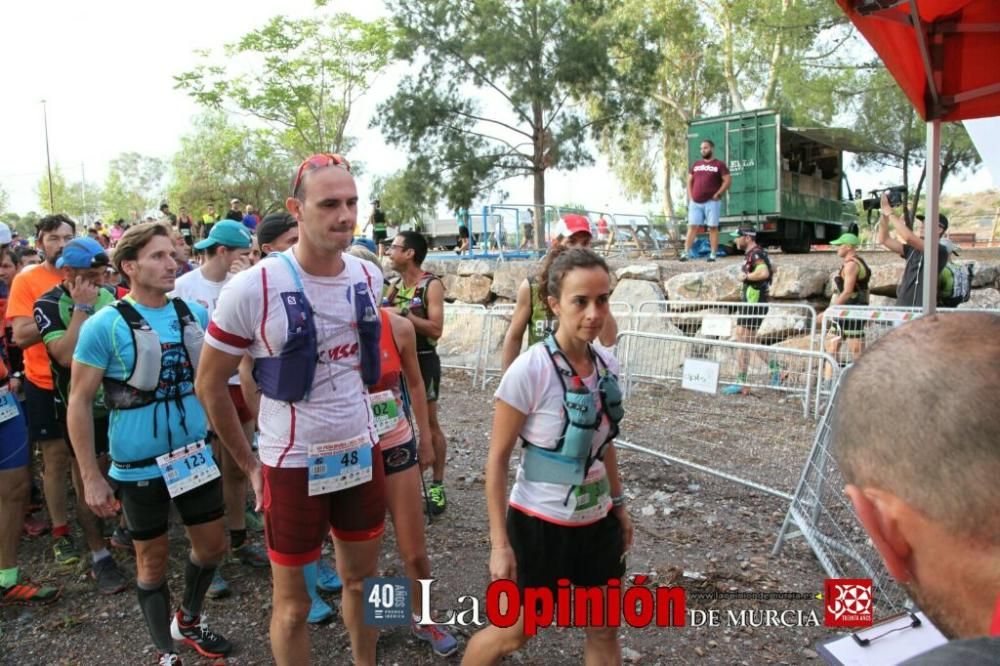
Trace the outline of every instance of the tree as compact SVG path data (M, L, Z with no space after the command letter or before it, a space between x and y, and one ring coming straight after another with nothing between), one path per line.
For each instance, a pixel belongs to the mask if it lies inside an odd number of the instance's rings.
M608 121L608 117L588 120L576 101L610 83L609 47L611 40L603 14L615 2L550 0L521 0L515 3L491 0L391 0L389 4L399 35L396 57L420 64L417 72L404 78L396 94L379 107L376 121L390 143L408 149L414 160L427 165L425 175L437 195L454 208L470 206L472 200L506 179L528 175L533 178L533 202L538 207L545 203L545 173L550 168L572 169L593 162L585 142L590 131ZM536 224L536 242L541 244L543 229Z
M36 232L36 226L40 218L38 213L31 211L22 216L13 212L7 212L0 215L0 220L9 226L12 231L16 231L24 238L31 238L35 236Z
M5 213L9 205L9 195L5 189L0 184L0 214Z
M157 206L163 194L162 182L165 174L166 166L162 159L142 155L135 152L125 152L111 161L101 200L102 208L109 219L121 218L130 221L141 220L146 213Z
M417 228L423 225L423 220L434 214L434 193L432 185L425 175L427 169L425 164L415 162L405 169L397 172L388 177L376 177L372 186L373 199L378 199L388 218L397 226L412 225Z
M276 15L264 27L247 33L235 42L225 45L225 64L213 61L209 53L203 53L203 62L194 69L176 76L176 87L184 90L199 103L210 110L238 111L258 119L277 132L281 145L299 159L320 152L346 152L353 143L346 134L349 119L356 103L388 63L394 36L385 20L365 22L343 12L327 18L293 19Z
M93 183L84 183L80 181L68 181L62 171L61 167L58 163L53 166L52 173L52 200L54 204L54 211L49 197L49 178L47 173L41 177L36 190L40 207L44 211L48 213L64 213L78 221L85 224L98 218L100 214L101 188Z
M173 156L168 198L174 207L186 206L191 210L201 210L209 203L215 204L219 210L224 210L228 200L234 197L249 203L254 203L263 215L282 207L288 194L290 173L294 165L294 158L282 147L272 131L267 129L251 129L231 122L223 112L207 112L195 119L193 131L181 139L181 149Z

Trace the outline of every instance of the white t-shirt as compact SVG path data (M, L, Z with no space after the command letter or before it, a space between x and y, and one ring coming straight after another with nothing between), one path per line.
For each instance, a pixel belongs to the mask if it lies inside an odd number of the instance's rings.
M199 268L188 272L176 279L174 291L168 295L172 297L179 297L185 300L197 302L207 309L209 319L211 319L220 294L224 286L229 280L231 276L228 272L222 282L214 282L207 279L200 267ZM228 381L229 385L239 386L241 381L237 372Z
M377 440L368 394L360 376L360 354L353 300L353 284L367 282L373 304L378 305L383 283L380 271L363 260L344 254L345 270L333 278L306 274L296 260L293 247L284 253L293 262L313 311L318 343L317 367L308 399L294 403L277 401L262 394L258 422L260 429L259 450L262 463L272 467L299 468L308 466L308 449L310 445L348 440L367 433L373 446ZM288 331L288 320L281 293L298 293L298 288L286 262L276 257L264 260L233 277L222 291L206 336L206 343L222 351L235 355L249 353L254 359L280 356Z
M528 416L520 433L523 439L545 448L553 448L562 433L565 416L563 407L564 389L544 343L536 343L514 361L504 375L494 396ZM531 481L525 477L522 460L518 465L515 483L511 491L510 506L552 523L574 526L593 523L605 517L611 507L610 492L603 460L594 460L583 485L570 489L569 485ZM610 425L606 414L592 441L591 455L595 454L608 435ZM598 406L602 405L597 387L599 365L595 363L595 372L582 380L594 395ZM606 350L592 346L611 372L617 375L619 370L617 360Z

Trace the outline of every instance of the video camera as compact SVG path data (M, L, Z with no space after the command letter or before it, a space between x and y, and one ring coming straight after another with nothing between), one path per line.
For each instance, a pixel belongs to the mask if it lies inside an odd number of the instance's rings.
M883 190L874 190L870 192L870 198L864 199L862 203L864 211L878 210L881 206L881 195L885 192L890 206L894 208L903 205L907 196L907 189L903 186L894 186Z

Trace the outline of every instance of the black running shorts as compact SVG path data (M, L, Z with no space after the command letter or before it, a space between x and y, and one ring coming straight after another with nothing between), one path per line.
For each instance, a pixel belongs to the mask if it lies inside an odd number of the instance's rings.
M136 540L150 540L166 534L171 500L165 482L162 478L140 481L117 481L117 496L121 503L126 522L132 537ZM192 526L210 522L223 517L224 509L221 478L217 478L172 499L185 526Z

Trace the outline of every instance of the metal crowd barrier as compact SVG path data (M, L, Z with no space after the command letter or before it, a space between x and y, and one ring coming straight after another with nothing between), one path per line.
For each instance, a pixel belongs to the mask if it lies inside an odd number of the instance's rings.
M808 454L815 429L815 419L827 404L816 395L813 378L817 369L827 364L835 378L841 371L830 356L816 351L740 343L682 336L626 331L619 335L618 347L622 384L626 397L626 414L619 443L625 448L636 450L788 500L794 488L790 483ZM739 386L738 394L723 394L727 386Z
M800 535L807 541L829 578L871 578L875 598L874 609L881 615L888 615L905 610L909 602L906 591L895 582L887 570L881 557L861 525L847 496L841 491L845 482L831 453L832 443L830 424L832 397L816 430L813 445L802 471L783 523L773 548L773 554L777 555L787 540ZM839 381L833 385L832 395L836 393Z
M444 324L442 336L438 341L437 349L443 368L463 369L475 373L478 365L479 345L482 335L482 329L488 312L484 305L446 303L444 310Z

